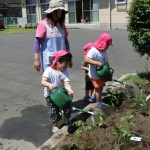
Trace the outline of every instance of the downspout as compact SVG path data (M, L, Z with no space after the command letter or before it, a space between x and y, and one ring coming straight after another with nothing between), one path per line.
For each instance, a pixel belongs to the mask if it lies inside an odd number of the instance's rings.
M111 9L110 4L110 0L108 0L108 7L109 19L109 30L111 30Z

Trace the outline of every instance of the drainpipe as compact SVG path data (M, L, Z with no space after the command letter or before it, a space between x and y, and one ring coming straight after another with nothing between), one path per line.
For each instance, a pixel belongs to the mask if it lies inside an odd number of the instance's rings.
M110 4L110 0L108 0L108 7L109 19L109 30L111 30L111 9Z

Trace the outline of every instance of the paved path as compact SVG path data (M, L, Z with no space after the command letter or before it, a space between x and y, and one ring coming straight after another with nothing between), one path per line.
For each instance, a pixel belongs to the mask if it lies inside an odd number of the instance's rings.
M42 73L37 73L33 68L33 47L34 33L23 33L25 34L0 35L0 104L0 149L7 150L34 150L43 143L52 135L47 133L51 126L49 122L48 117L46 110L46 104L42 92L42 88L40 84L40 81ZM138 57L138 56L132 49L131 43L128 41L127 34L126 30L114 30L112 31L107 31L113 36L113 42L114 46L108 50L108 54L110 59L110 64L115 70L114 77L118 78L127 73L132 73L138 71L144 71L146 66L146 59ZM69 29L69 38L71 49L73 56L73 61L74 65L72 69L69 70L73 88L75 93L74 96L74 104L79 105L77 100L81 100L84 94L84 71L81 70L81 63L83 59L83 52L82 48L87 42L96 40L102 31L91 29Z

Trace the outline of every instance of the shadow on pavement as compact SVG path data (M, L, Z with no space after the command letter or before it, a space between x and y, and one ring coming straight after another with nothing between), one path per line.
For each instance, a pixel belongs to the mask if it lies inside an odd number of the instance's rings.
M48 119L47 108L41 105L37 105L35 106L29 107L21 112L23 116L11 118L6 120L2 125L0 131L0 137L4 139L9 139L22 140L27 141L32 143L37 147L44 143L50 136L50 134L48 133L51 127Z

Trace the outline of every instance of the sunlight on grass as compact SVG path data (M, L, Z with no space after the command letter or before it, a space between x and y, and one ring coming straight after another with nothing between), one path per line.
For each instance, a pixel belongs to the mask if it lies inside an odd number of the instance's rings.
M11 28L7 29L0 29L0 34L7 34L20 33L34 32L36 31L36 29L32 29L18 28Z
M128 81L132 81L141 85L142 84L147 84L149 81L147 77L149 75L146 75L150 73L148 73L139 73L136 75L130 75L126 77L121 81L125 82ZM141 74L143 75L141 78Z

